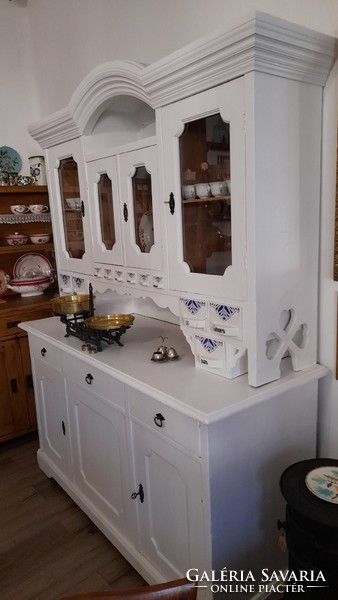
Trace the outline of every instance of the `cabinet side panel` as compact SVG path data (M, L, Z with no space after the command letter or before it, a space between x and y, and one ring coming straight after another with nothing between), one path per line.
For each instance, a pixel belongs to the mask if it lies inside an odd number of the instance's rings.
M317 294L319 226L322 88L258 73L247 77L246 92L248 103L252 108L247 120L248 265L250 318L248 326L249 344L249 383L255 386L280 378L280 361L287 350L291 354L293 369L297 371L316 363L317 319Z

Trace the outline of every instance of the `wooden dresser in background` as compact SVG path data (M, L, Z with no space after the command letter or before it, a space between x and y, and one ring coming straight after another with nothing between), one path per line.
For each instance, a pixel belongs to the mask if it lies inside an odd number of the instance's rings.
M56 288L49 288L43 295L23 298L18 294L10 293L1 296L0 301L0 443L35 430L37 426L36 419L34 393L27 335L17 326L21 321L34 320L51 316L50 297L56 294ZM46 244L34 244L29 242L22 246L9 246L5 238L9 233L18 231L27 235L35 233L52 233L50 218L46 217L41 221L38 216L30 215L30 222L17 223L14 216L11 212L10 206L16 204L28 205L33 204L40 204L49 205L47 186L39 186L0 186L0 268L8 272L13 278L13 268L17 260L26 253L37 252L44 255L55 267L54 256L54 247L51 240Z

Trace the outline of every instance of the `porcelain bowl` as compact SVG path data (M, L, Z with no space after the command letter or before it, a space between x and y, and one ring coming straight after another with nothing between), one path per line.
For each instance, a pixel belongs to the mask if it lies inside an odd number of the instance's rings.
M30 236L30 241L34 244L39 244L48 243L50 239L50 235L46 234L35 234Z
M6 240L9 245L14 246L18 246L26 244L28 240L28 236L27 236L16 232L7 236L6 235Z
M30 278L24 277L20 278L20 277L10 280L7 286L9 289L17 293L21 294L22 297L26 297L42 295L45 289L49 287L51 280L49 276L39 276Z

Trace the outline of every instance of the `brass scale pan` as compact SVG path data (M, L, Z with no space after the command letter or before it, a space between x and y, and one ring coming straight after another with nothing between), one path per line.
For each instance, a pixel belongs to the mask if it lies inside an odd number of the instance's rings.
M90 295L78 295L74 294L74 295L60 297L51 299L52 307L54 313L60 315L65 315L76 314L84 311L89 310L90 299ZM116 330L124 326L131 326L134 320L134 316L130 314L113 314L109 315L93 316L85 319L86 326L94 330Z

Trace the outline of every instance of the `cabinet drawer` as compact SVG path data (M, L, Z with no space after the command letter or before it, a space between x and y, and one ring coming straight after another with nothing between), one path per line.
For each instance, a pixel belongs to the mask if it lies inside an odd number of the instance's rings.
M141 392L132 388L128 388L128 395L130 403L130 411L131 415L143 423L148 425L154 430L162 434L167 438L172 440L183 446L196 455L200 456L200 430L198 422L191 418L163 404Z
M66 381L71 381L98 395L102 398L121 408L125 409L125 385L121 382L98 368L64 353L63 358L63 370Z
M32 311L26 311L23 315L22 311L21 313L13 311L13 312L10 316L8 315L0 317L0 337L11 337L18 334L23 335L23 330L17 326L19 323L26 320L33 320L48 317L51 315L50 307L46 307L46 309L40 309L36 314Z
M60 349L54 345L47 342L35 336L29 335L29 341L30 355L39 358L51 365L57 369L61 369L61 357L62 353Z

